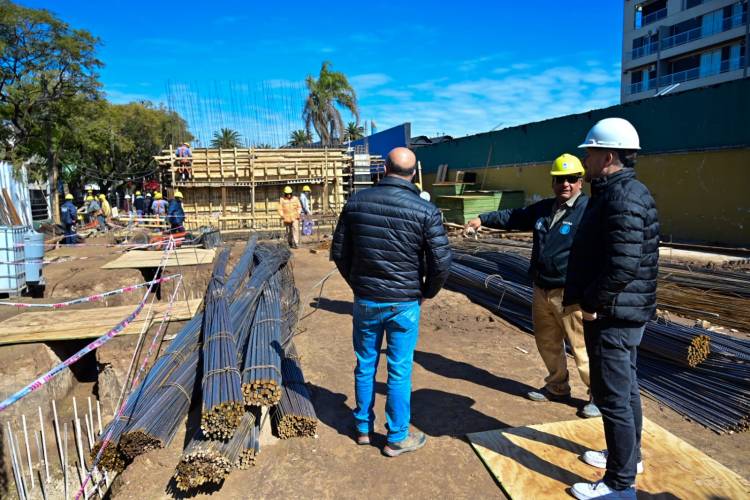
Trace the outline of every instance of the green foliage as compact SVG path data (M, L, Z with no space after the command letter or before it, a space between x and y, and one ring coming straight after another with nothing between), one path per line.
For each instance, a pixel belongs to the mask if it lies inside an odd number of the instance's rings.
M253 146L253 147L257 149L274 149L274 146L270 144L266 143L259 143Z
M241 136L238 131L226 128L221 128L220 131L214 133L210 144L212 148L230 149L237 148L241 148L242 146Z
M354 122L349 122L344 132L344 141L353 141L364 138L365 133L364 126L360 126Z
M288 144L289 147L298 148L302 148L308 146L312 143L312 139L311 135L308 131L303 129L299 129L292 132L290 136L290 140Z
M343 73L330 70L331 63L327 61L323 63L317 79L310 75L306 78L306 85L309 92L303 111L303 117L308 134L311 134L311 125L321 140L322 146L329 146L344 135L344 126L342 118L337 106L349 110L355 118L357 125L359 121L359 111L357 103L356 93L349 83L347 78Z

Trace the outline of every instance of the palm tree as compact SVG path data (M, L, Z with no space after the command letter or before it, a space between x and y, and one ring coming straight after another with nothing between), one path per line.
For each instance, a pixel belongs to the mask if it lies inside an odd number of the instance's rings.
M210 144L212 148L230 149L242 147L241 141L241 137L238 131L226 128L221 128L220 131L214 133Z
M271 144L267 143L259 143L252 146L256 149L274 149L274 148Z
M344 137L345 141L355 141L364 137L365 134L364 127L360 126L354 122L349 122L344 132Z
M344 124L337 106L348 109L355 118L357 125L359 121L359 112L356 95L354 90L343 73L329 70L331 63L325 60L322 64L317 80L311 75L307 76L306 83L309 93L303 111L303 117L307 131L311 136L311 125L320 138L323 146L330 146L334 140L343 136L344 132Z
M294 148L301 148L306 146L312 143L312 138L309 132L303 129L295 130L291 133L290 140L287 146Z

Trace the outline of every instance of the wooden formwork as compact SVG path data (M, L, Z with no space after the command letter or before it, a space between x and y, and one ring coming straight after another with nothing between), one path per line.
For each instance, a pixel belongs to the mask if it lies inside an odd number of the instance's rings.
M180 167L174 149L170 148L155 158L159 165L168 171L172 181L172 186L183 192L183 205L189 225L218 225L220 229L271 228L282 227L278 212L278 202L286 185L291 185L297 195L305 184L312 188L311 200L314 213L326 217L339 215L344 203L344 174L350 169L351 159L342 149L196 149L192 150L191 179L186 181L179 178Z

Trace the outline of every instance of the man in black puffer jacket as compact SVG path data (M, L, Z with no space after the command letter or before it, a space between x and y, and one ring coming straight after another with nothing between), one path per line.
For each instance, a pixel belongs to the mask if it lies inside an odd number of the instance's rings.
M596 483L576 483L570 492L578 499L603 498L636 498L634 485L637 472L643 469L640 449L642 414L636 371L637 348L640 343L646 323L654 316L656 305L656 283L658 268L659 225L655 202L648 189L636 178L634 169L636 152L640 147L637 132L628 121L618 118L600 120L591 130L582 146L588 150L585 163L592 187L592 195L571 249L564 299L566 305L580 304L584 318L584 335L589 358L592 395L602 414L607 450L586 452L582 459L590 465L606 469L603 480Z
M427 440L422 432L409 432L412 363L418 335L420 305L423 298L432 298L439 292L450 273L451 253L439 210L433 204L419 197L419 191L412 181L416 168L416 157L407 148L397 148L389 153L386 162L386 177L374 187L355 194L344 207L334 234L330 256L356 296L353 306L353 341L357 362L355 373L356 406L354 413L358 444L369 444L374 424L374 387L377 364L384 333L387 341L388 383L386 413L388 436L384 454L394 456L421 448Z

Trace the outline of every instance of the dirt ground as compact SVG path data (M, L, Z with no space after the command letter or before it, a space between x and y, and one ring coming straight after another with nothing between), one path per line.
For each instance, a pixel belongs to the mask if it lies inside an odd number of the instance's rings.
M294 252L295 278L306 307L296 342L320 421L318 438L280 441L263 449L253 469L233 472L213 498L360 498L364 496L391 498L479 498L504 496L464 437L466 433L506 427L572 419L586 392L577 376L571 376L576 404L534 403L523 398L523 393L542 384L543 366L530 335L523 333L461 295L446 291L424 304L413 375L412 424L428 435L427 446L418 452L393 459L379 453L384 444L385 360L381 359L376 406L378 436L372 446L357 447L351 439L354 359L351 343L351 291L336 272L325 282L319 309L310 308L320 289L311 288L333 269L325 251L314 254L303 248ZM746 478L750 478L750 433L719 436L650 400L644 399L645 415ZM141 456L115 481L111 494L116 499L171 498L170 480L186 437L182 428L170 447Z
M335 271L325 283L317 310L313 306L320 291L319 281L334 269L325 250L314 254L305 248L294 251L295 278L305 305L297 343L320 422L318 438L278 441L264 448L252 470L233 472L213 498L283 497L348 498L367 496L410 498L444 497L453 498L500 497L504 496L464 437L466 433L505 427L572 419L586 392L576 375L571 376L575 396L579 398L572 406L551 403L535 404L522 397L529 389L541 386L544 370L532 338L461 295L446 290L423 305L422 324L413 373L412 424L429 436L427 446L418 452L393 459L382 456L380 450L384 444L385 359L378 376L376 408L378 436L372 446L357 447L351 439L354 357L351 344L351 290ZM120 249L92 246L48 252L46 258L74 256L78 259L45 267L48 288L45 301L54 302L108 290L143 281L138 270L100 270L101 265L119 255ZM646 416L750 480L750 433L719 436L644 398ZM172 498L171 478L186 439L184 425L170 447L141 456L115 481L109 496L119 499ZM110 363L120 378L125 376L137 337L115 338L97 351L98 367ZM57 401L61 422L71 420L70 396L76 396L80 405L97 390L96 373L82 373L67 398ZM210 273L210 265L182 269L185 279L179 298L202 295ZM35 344L0 348L0 362L9 369L23 353ZM109 299L106 305L135 304L142 295L136 292ZM233 262L242 250L243 242L232 244ZM18 312L0 308L0 320ZM168 334L179 330L181 323L170 324ZM107 243L106 238L96 238L90 243ZM166 284L164 293L170 292L172 284ZM48 453L56 454L50 441ZM103 307L90 304L76 307Z

